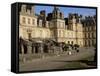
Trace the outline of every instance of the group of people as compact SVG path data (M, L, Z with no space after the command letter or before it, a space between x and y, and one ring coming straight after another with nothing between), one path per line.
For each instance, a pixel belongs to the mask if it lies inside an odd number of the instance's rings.
M72 55L73 50L78 53L80 51L79 48L80 47L69 46L67 50L68 51L68 55Z

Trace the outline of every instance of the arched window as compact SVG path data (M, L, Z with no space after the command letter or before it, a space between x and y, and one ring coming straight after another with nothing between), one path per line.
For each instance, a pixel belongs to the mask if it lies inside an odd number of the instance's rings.
M68 41L68 44L70 44L70 41Z

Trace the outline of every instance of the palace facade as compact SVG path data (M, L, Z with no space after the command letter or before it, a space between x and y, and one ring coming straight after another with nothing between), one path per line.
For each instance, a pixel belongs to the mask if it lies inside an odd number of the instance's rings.
M83 46L87 47L94 46L96 43L96 16L90 16L83 18L82 15L78 15L77 13L71 14L73 13L69 13L68 17L64 17L63 11L62 13L59 8L55 6L54 7L54 8L51 13L46 14L46 11L41 9L40 14L36 14L35 11L35 6L28 7L30 6L26 5L22 5L19 13L19 38L23 39L24 40L30 44L32 45L34 42L38 43L42 43L47 40L55 41L55 42L59 43L63 42L67 44L73 44L71 45L77 44L81 46L79 47L85 47ZM32 46L28 45L28 44L26 45L31 47L27 48L26 46L27 49L33 49Z

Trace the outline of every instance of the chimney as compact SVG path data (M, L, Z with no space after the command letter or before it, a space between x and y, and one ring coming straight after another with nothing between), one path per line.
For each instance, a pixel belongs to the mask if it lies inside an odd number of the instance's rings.
M34 6L32 6L31 9L31 14L34 15L35 15L34 8Z
M26 5L22 5L21 8L21 12L26 13Z

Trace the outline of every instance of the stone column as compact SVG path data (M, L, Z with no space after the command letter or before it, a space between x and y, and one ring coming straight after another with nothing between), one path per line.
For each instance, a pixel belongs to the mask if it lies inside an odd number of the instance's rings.
M40 53L43 53L43 46L44 45L40 44Z
M33 49L32 50L35 55L35 46L32 46Z
M25 62L26 62L26 59L24 55L24 46L25 45L21 44L21 50L22 54L21 58L22 56L22 61Z
M60 53L64 52L63 51L62 47L60 47Z
M25 46L21 45L21 53L24 54L24 47Z
M27 50L28 54L32 54L32 46L28 45L27 46Z

